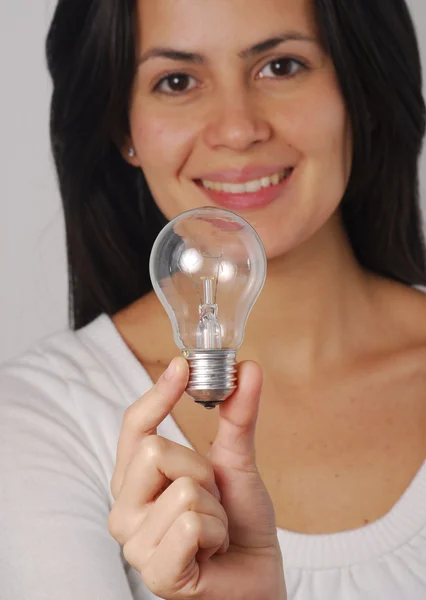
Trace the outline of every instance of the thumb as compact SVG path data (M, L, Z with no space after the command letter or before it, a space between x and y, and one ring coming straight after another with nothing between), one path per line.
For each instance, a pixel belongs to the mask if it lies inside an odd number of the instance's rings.
M217 434L209 453L211 463L237 469L254 469L256 464L255 449L255 434L262 384L262 372L260 366L252 361L243 361L238 367L238 386L234 393L219 406L219 424Z

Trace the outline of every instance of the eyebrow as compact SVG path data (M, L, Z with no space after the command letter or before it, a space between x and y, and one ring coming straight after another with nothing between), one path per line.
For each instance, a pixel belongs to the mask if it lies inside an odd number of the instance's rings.
M238 56L242 59L251 58L270 50L287 41L303 41L317 44L317 39L298 32L286 32L265 40L239 52ZM167 47L157 47L149 50L142 54L138 60L138 65L145 63L148 59L161 57L173 60L199 64L205 64L209 61L201 54L172 49Z

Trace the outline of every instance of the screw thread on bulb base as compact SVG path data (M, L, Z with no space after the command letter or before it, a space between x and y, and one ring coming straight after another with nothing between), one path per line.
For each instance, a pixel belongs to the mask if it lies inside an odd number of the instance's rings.
M212 409L230 396L237 386L236 351L226 350L205 350L191 349L182 351L183 357L188 361L189 367L189 381L186 389L186 393L193 398L195 402L200 404L208 409Z

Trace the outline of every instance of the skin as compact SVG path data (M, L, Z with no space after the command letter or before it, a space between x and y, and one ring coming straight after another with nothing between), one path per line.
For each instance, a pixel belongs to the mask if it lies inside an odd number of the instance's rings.
M166 371L149 392L126 411L117 451L117 461L110 485L115 501L108 520L109 531L122 546L125 559L138 571L151 591L164 599L193 598L218 600L229 596L230 590L235 590L234 600L247 599L286 600L282 559L277 539L273 505L256 466L254 440L262 377L258 366L251 362L240 364L240 381L238 390L221 410L221 424L208 458L157 435L156 428L179 400L187 384L188 364L179 356L168 366L174 372Z
M162 380L162 371L177 353L168 318L154 294L149 294L113 317L119 332L157 385L130 409L122 428L112 487L116 501L111 514L111 533L124 547L128 559L155 593L165 598L224 598L219 579L230 589L243 589L243 598L285 598L275 525L306 534L329 533L361 527L388 513L409 484L425 459L426 301L422 293L363 271L356 261L341 223L339 207L351 169L351 128L332 62L321 47L311 5L307 0L139 0L137 57L160 45L205 55L205 65L155 57L141 63L136 74L130 108L130 136L122 146L123 157L136 168L142 168L158 206L169 219L187 209L213 204L193 181L206 171L257 164L295 166L292 182L274 203L261 209L240 211L261 236L268 258L268 280L251 314L238 358L242 361L238 392L214 413L205 411L184 395L186 366L180 360L181 378L172 383ZM192 452L156 436L155 426L170 412L196 451ZM297 31L315 41L288 41L248 59L238 57L242 50L285 31ZM185 92L170 96L164 76L182 72L189 75ZM273 77L271 62L284 56L291 76ZM250 510L261 510L259 529L250 535L254 520L242 509L251 497ZM259 578L259 545L268 575L268 590ZM181 524L189 510L197 513L199 521ZM288 60L295 57L308 66L307 70ZM244 478L239 487L231 483L237 475ZM219 488L221 500L215 499L214 482ZM134 158L127 156L131 144L136 149ZM161 79L161 93L152 90ZM173 565L165 574L160 566ZM140 481L147 464L149 474ZM201 515L214 517L208 524ZM157 524L168 523L167 532Z
M158 3L147 0L139 3L139 29L138 58L154 47L168 47L198 52L206 56L207 65L188 64L163 58L152 58L140 64L135 78L130 113L132 143L136 151L132 164L143 169L150 188L160 208L169 219L188 209L206 205L208 198L192 181L205 172L256 164L266 165L297 166L297 176L284 202L274 203L263 211L245 211L244 216L255 228L263 240L268 258L280 256L309 238L326 222L339 204L350 173L351 151L350 126L331 62L320 46L313 16L308 2L266 0L259 10L259 3L252 0L205 2L165 0ZM300 32L314 41L288 41L271 50L243 60L238 55L241 50L288 30ZM190 76L185 95L170 95L170 82L164 82L155 94L151 90L163 76L181 70ZM297 57L307 68L288 60L284 65L294 77L278 78L271 69L270 62L283 56ZM328 178L327 195L323 194L325 172Z

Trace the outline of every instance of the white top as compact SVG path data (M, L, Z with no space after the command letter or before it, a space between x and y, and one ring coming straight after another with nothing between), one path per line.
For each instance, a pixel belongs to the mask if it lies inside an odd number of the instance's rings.
M12 360L0 368L0 600L146 600L155 598L142 583L140 576L123 558L120 546L108 533L107 520L113 500L109 487L115 461L117 444L124 411L151 387L152 381L126 345L110 319L104 314L78 332L66 331L44 340L20 358ZM426 600L426 461L406 491L390 512L378 521L356 530L327 535L307 535L278 530L283 556L289 600ZM158 434L178 443L192 447L169 415L159 427Z

